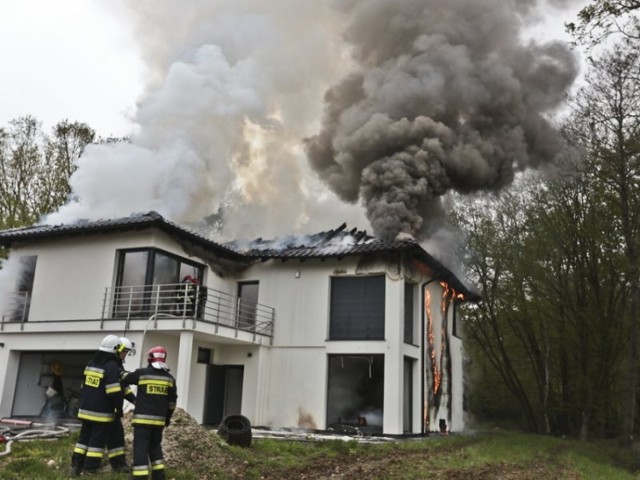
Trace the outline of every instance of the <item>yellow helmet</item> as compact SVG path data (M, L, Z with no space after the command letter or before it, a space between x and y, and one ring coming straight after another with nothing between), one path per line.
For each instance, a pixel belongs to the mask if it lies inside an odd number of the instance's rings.
M50 365L51 371L54 375L61 376L63 375L64 370L62 364L57 360L53 360Z

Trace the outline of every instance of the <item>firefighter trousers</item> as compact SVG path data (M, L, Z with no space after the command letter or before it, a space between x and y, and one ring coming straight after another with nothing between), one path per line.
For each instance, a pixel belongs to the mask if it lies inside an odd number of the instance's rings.
M150 472L152 480L165 480L165 468L161 444L164 427L134 425L133 465L132 474L132 478L148 478Z
M113 470L119 471L126 468L126 455L124 430L121 419L116 417L114 421L109 424L106 440L109 462Z
M76 443L72 457L72 469L78 471L95 472L100 468L104 451L109 423L97 422L83 420L77 443Z

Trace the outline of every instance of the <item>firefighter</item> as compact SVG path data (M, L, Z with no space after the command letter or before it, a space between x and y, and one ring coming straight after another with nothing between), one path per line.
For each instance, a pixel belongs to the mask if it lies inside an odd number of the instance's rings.
M114 335L107 335L102 341L99 348L94 357L85 367L78 414L78 419L82 421L80 433L72 457L72 476L78 476L84 472L91 474L97 472L100 467L105 447L108 428L117 416L121 416L123 397L119 376L119 368L116 358L116 349L120 342L118 337Z
M118 410L119 414L116 416L113 422L109 425L106 442L108 453L109 462L113 471L126 473L130 472L126 459L125 441L124 430L121 419L123 408L122 404ZM121 337L116 348L116 359L119 369L119 377L124 371L124 363L127 355L135 355L134 345L132 341L125 337ZM122 380L120 382L124 398L131 403L135 405L136 397L130 385Z
M60 361L56 360L53 360L50 365L51 372L53 377L52 387L60 397L64 397L63 386L63 382L62 377L64 373L64 368Z
M165 480L165 468L161 443L164 428L169 426L171 418L176 407L177 395L176 383L166 363L167 353L164 347L157 346L150 349L146 354L148 366L129 373L124 373L123 380L129 384L138 386L136 402L132 423L134 431L133 462L132 478L136 479L147 478L151 472L152 480Z
M189 315L194 315L195 311L196 291L200 281L190 275L186 275L183 279L179 288L176 298L177 301L176 308L179 314Z

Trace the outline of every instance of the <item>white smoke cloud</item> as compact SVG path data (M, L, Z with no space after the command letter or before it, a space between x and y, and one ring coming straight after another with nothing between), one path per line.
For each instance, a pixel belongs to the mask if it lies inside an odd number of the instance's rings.
M342 202L311 174L300 140L317 128L324 91L343 66L337 14L324 4L286 0L275 5L257 1L181 2L165 2L160 9L155 2L143 1L131 3L132 13L138 21L138 35L151 73L147 93L139 102L136 118L137 130L128 144L90 146L78 163L78 170L71 178L72 201L42 221L53 224L126 215L153 209L177 222L195 222L214 213L224 204L224 237L280 234L304 229L309 222L315 228L331 228L344 221L367 224L360 207Z
M23 282L25 277L25 263L21 257L15 257L11 256L7 259L0 261L0 317L3 317L3 321L20 321L25 307L25 292L19 292L18 290Z

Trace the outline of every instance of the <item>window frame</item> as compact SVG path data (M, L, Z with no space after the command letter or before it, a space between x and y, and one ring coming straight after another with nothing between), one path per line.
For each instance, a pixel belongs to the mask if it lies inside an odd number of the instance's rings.
M328 341L384 341L386 334L386 273L376 273L375 274L352 276L330 276L329 317ZM341 333L340 328L346 328L336 323L346 316L352 314L347 307L346 312L337 312L341 299L337 298L337 291L338 283L355 282L371 282L368 288L372 289L374 293L364 293L359 305L373 305L379 307L379 311L375 311L375 316L370 316L368 321L357 324L358 321L348 323L348 329L359 328L373 332L373 334ZM360 315L367 315L366 309L364 313L356 312ZM372 282L381 282L381 285L377 285ZM348 286L344 288L352 288ZM344 294L348 292L340 292Z
M205 269L205 265L156 247L138 247L132 248L118 249L116 255L117 266L114 282L114 292L117 292L114 297L112 308L112 318L119 318L131 316L131 312L127 311L126 316L119 312L121 298L126 298L126 293L118 291L124 287L137 285L122 285L125 269L125 263L127 254L139 252L142 253L147 253L146 262L144 269L144 282L141 286L144 290L139 312L141 316L148 316L151 312L152 294L154 285L166 285L161 283L154 284L155 270L157 265L156 260L159 254L175 261L176 261L176 285L181 283L182 277L183 265L187 265L195 269L198 279L202 286ZM138 316L137 312L132 316Z
M403 298L404 304L403 329L403 340L405 344L415 345L416 329L415 303L417 287L417 284L406 281L404 283L404 294ZM411 299L407 298L407 292L411 292ZM407 308L409 304L409 308Z
M238 281L236 290L237 302L236 319L237 325L241 328L255 328L257 320L258 307L259 301L259 280L248 280L244 281ZM243 296L243 287L256 286L255 298L247 298L247 295Z

